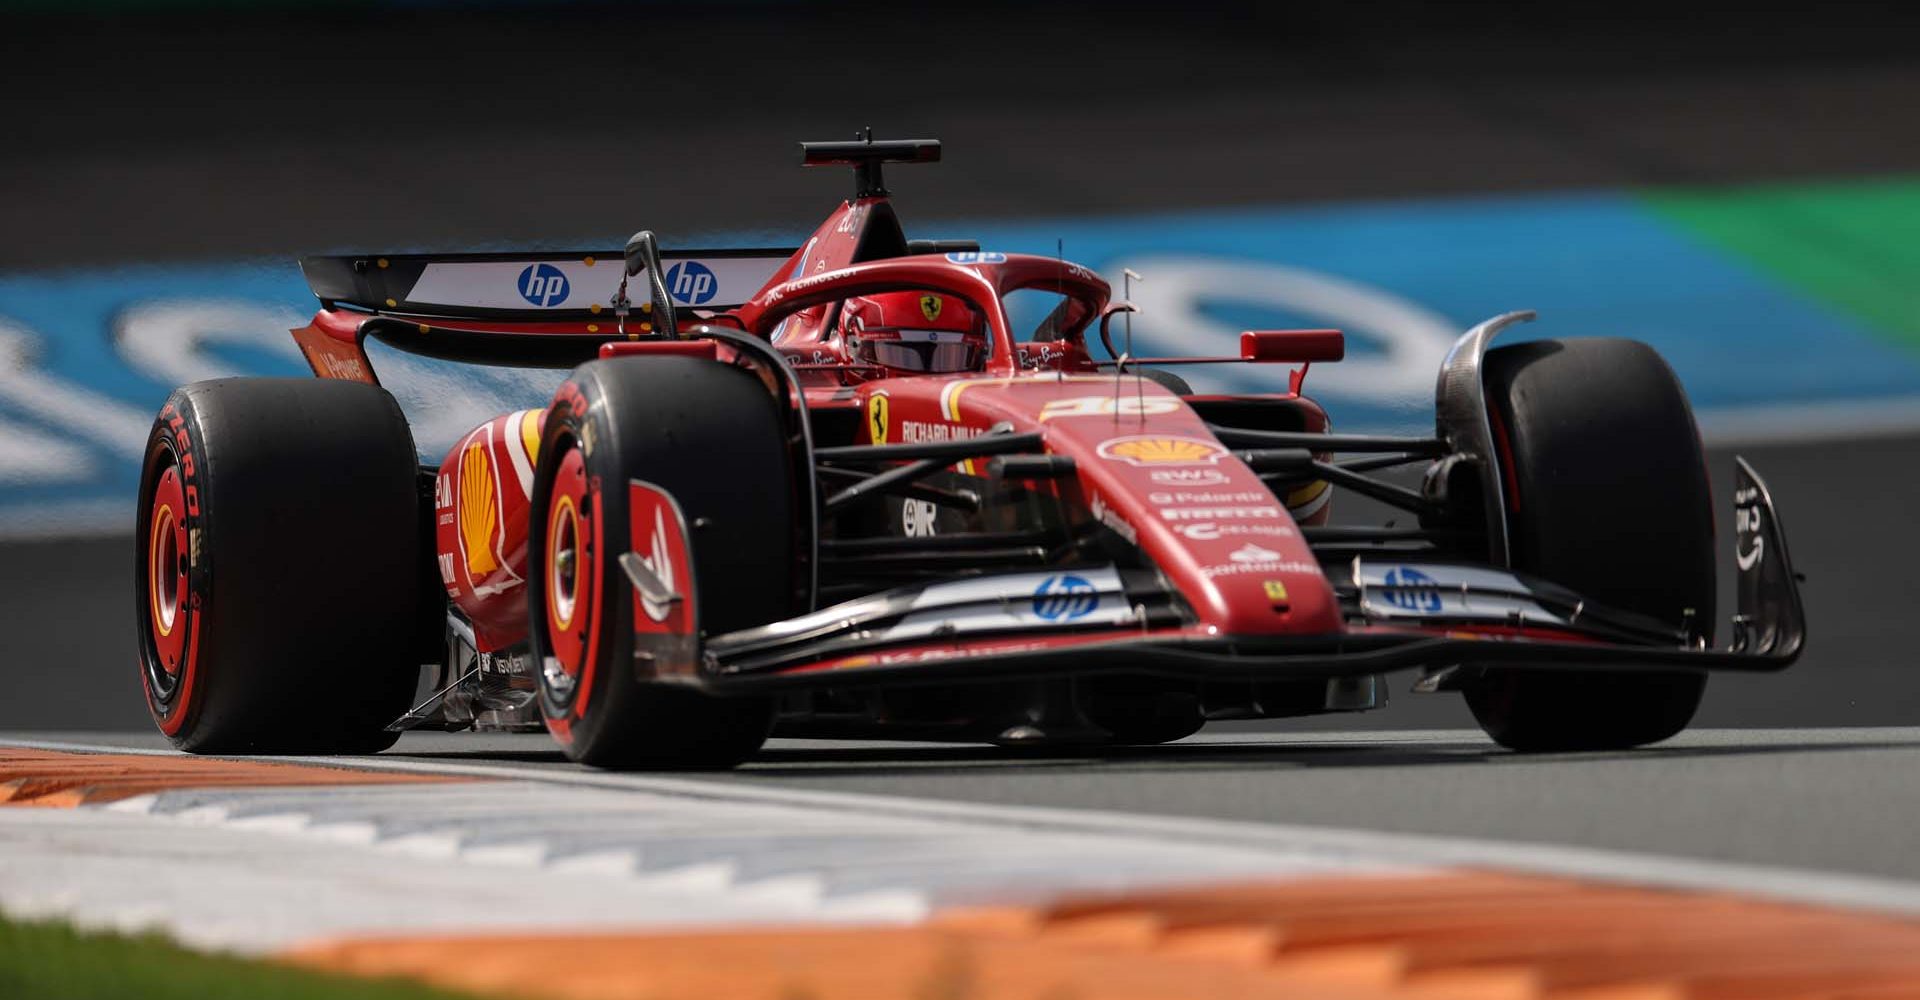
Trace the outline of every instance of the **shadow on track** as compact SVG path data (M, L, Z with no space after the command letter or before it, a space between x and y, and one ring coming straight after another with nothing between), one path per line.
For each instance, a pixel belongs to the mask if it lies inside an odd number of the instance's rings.
M1418 744L1180 743L1147 747L1094 747L1015 750L989 746L869 747L777 748L765 750L741 768L742 776L775 778L785 776L929 775L971 773L993 768L1040 769L1094 769L1106 774L1177 769L1194 775L1252 768L1394 768L1473 765L1492 766L1618 762L1669 762L1682 760L1800 754L1829 751L1912 750L1912 744L1895 741L1870 741L1756 744L1741 746L1650 747L1632 751L1520 755L1475 739Z
M735 772L746 778L972 775L1001 768L1029 771L1082 769L1107 774L1177 770L1195 775L1259 768L1275 769L1398 768L1478 765L1504 767L1582 763L1655 763L1722 758L1762 757L1840 751L1912 751L1914 744L1898 740L1772 741L1741 745L1657 746L1628 751L1523 755L1510 752L1474 736L1395 743L1389 733L1380 742L1208 741L1155 746L1006 748L984 745L820 742L785 740L764 750ZM401 749L386 756L461 763L518 763L548 766L570 766L557 748L483 746Z

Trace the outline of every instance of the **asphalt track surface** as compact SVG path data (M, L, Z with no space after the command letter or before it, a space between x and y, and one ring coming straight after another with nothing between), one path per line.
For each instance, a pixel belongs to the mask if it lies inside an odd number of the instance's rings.
M733 772L677 775L696 781L1005 806L1010 805L1442 837L1474 841L1551 845L1920 883L1920 853L1912 849L1920 815L1920 727L1778 730L1696 730L1656 748L1621 753L1524 756L1500 751L1475 731L1354 732L1309 734L1217 733L1162 747L1088 752L1011 752L961 745L775 740L753 761ZM545 736L414 733L379 759L392 764L487 765L491 776L553 777L581 769L565 760ZM13 734L23 737L142 748L165 747L157 733ZM594 771L596 782L617 785L623 777Z

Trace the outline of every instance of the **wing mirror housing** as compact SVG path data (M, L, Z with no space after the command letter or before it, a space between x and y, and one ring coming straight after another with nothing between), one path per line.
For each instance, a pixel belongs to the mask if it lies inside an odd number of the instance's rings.
M658 262L658 253L654 235L651 231L642 231L635 234L626 244L624 254L626 273L629 277L637 275L652 262Z
M1240 334L1240 351L1242 359L1248 362L1337 362L1344 358L1344 333L1336 329L1248 330Z

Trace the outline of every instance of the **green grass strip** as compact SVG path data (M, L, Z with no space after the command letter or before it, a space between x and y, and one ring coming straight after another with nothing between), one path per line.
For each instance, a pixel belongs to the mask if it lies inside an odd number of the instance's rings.
M1920 349L1920 177L1906 176L1883 179L1768 185L1711 190L1667 190L1644 193L1645 202L1658 215L1713 246L1745 259L1762 271L1814 299L1852 315L1873 330Z
M314 972L269 962L203 954L184 949L160 935L129 936L78 931L63 923L11 921L0 917L0 996L12 1000L343 1000L457 1000L463 996L407 981L367 979Z

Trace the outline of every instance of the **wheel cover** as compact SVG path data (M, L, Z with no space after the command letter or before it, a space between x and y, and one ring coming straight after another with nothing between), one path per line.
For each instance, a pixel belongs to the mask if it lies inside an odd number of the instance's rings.
M157 480L149 506L149 525L145 574L149 633L153 649L145 671L147 683L156 700L163 704L170 700L179 684L190 631L190 618L197 613L190 596L190 537L186 519L186 504L178 467L170 462Z
M569 447L558 463L551 495L545 535L544 582L545 621L551 658L559 670L543 669L550 698L559 705L571 703L587 673L595 589L600 578L592 519L582 515L588 505L588 483L583 455L578 447Z

